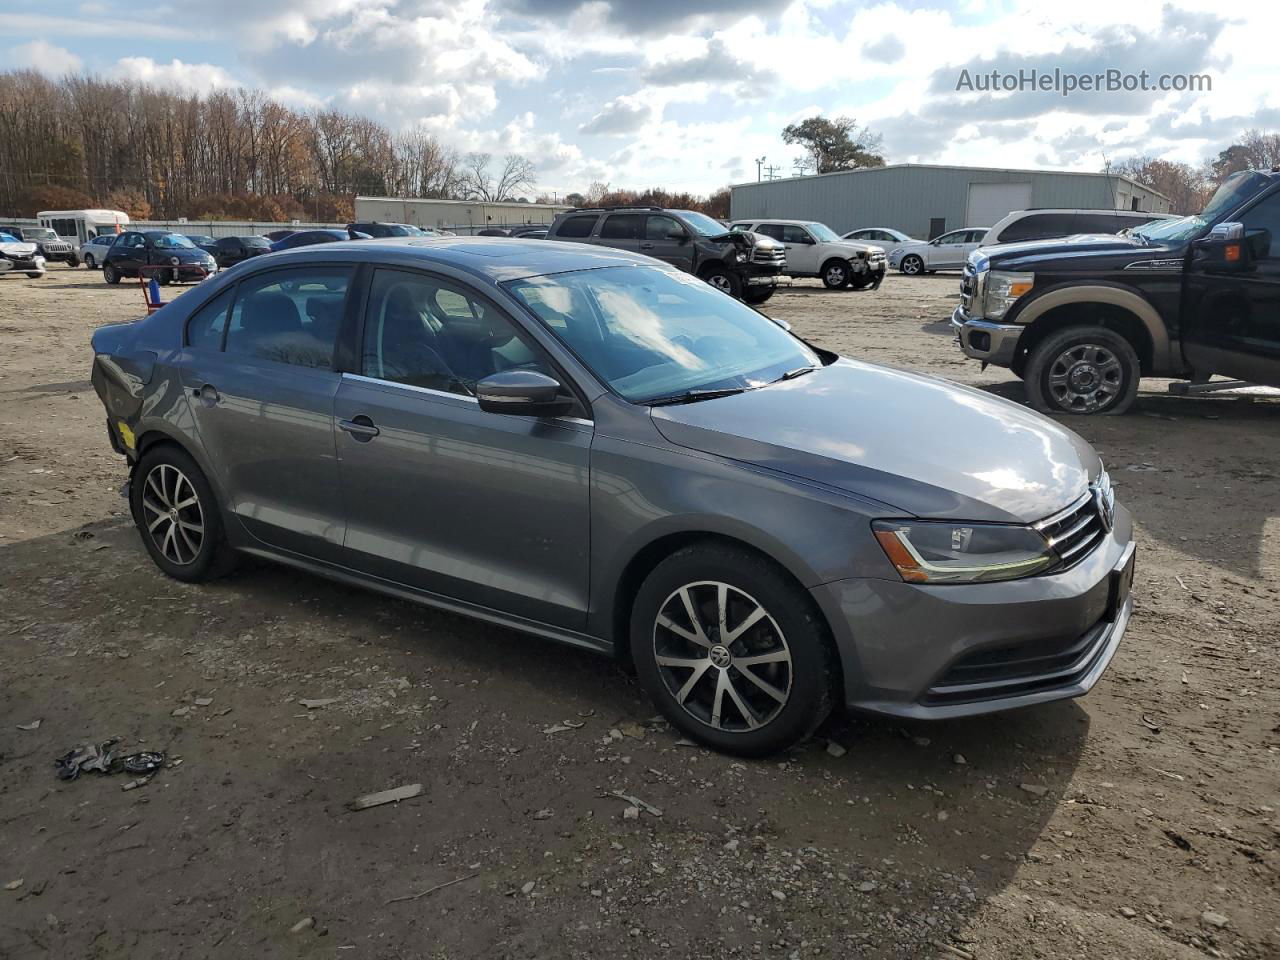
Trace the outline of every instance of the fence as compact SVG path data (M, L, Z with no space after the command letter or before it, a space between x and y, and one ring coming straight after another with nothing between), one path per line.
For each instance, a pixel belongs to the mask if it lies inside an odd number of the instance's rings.
M211 236L216 238L230 236L257 236L278 230L345 229L346 223L295 222L226 221L133 220L124 228L138 230L164 230L180 234ZM519 226L548 226L549 219L546 224L516 222L465 224L437 227L464 236L473 235L479 231L488 228L508 229ZM0 218L0 224L11 224L17 226L40 226L39 220L31 218Z

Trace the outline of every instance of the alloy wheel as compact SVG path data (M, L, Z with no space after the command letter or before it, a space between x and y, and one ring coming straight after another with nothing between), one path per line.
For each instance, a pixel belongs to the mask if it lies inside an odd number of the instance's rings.
M1101 410L1114 402L1124 388L1124 372L1120 359L1107 347L1095 343L1074 344L1061 352L1048 367L1046 374L1048 390L1056 405L1065 410L1082 413L1093 413Z
M923 262L921 258L914 255L910 255L901 261L901 270L904 274L913 276L922 272L923 266Z
M95 262L92 254L88 254L85 258L85 264L88 269L95 269Z
M848 279L848 274L846 268L838 264L834 264L826 270L824 279L829 287L839 287L844 286Z
M758 601L743 591L720 581L701 581L684 585L672 593L660 607L653 628L653 652L663 683L678 705L692 717L718 731L731 733L757 730L775 719L788 702L793 680L792 654L776 621Z
M204 517L199 497L190 479L177 467L171 464L161 463L154 467L146 476L141 496L146 529L156 547L165 558L176 565L185 566L195 562L203 545L205 532Z
M728 276L721 273L713 273L707 278L707 282L715 288L727 294L732 294L732 285Z

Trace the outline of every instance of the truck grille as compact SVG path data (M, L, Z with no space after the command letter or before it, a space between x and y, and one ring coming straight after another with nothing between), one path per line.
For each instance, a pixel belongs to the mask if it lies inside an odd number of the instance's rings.
M975 269L971 263L966 263L963 268L961 284L960 303L963 313L970 317L976 317L981 315L981 303L982 295L980 279Z
M754 262L761 263L776 264L785 262L785 249L780 247L763 248L758 245L753 248L752 259Z

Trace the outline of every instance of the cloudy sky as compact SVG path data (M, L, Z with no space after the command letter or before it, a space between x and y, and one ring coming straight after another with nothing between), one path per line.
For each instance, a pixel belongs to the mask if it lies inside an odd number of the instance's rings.
M1090 169L1138 152L1198 163L1247 127L1280 130L1275 38L1280 35L1280 5L1094 0L1048 3L1025 0L905 0L877 3L824 0L183 0L78 0L40 5L0 0L0 67L34 67L52 75L81 70L204 91L233 86L256 86L297 107L330 105L374 115L396 128L420 123L457 149L527 153L537 164L540 188L565 192L598 180L632 188L657 185L700 192L756 177L756 157L791 176L799 150L780 141L782 126L814 113L851 115L881 134L889 161ZM1211 75L1211 93L956 93L960 74L1033 68L1091 73L1109 69Z

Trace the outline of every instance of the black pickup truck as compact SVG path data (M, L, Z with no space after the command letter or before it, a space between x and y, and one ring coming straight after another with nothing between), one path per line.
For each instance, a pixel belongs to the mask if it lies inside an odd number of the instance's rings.
M1024 380L1029 400L1040 412L1117 415L1133 404L1140 376L1171 377L1203 381L1215 374L1280 387L1280 171L1241 171L1223 182L1201 214L1149 223L1116 235L1089 235L978 248L964 267L960 303L950 319L964 354L984 363L1007 367Z

